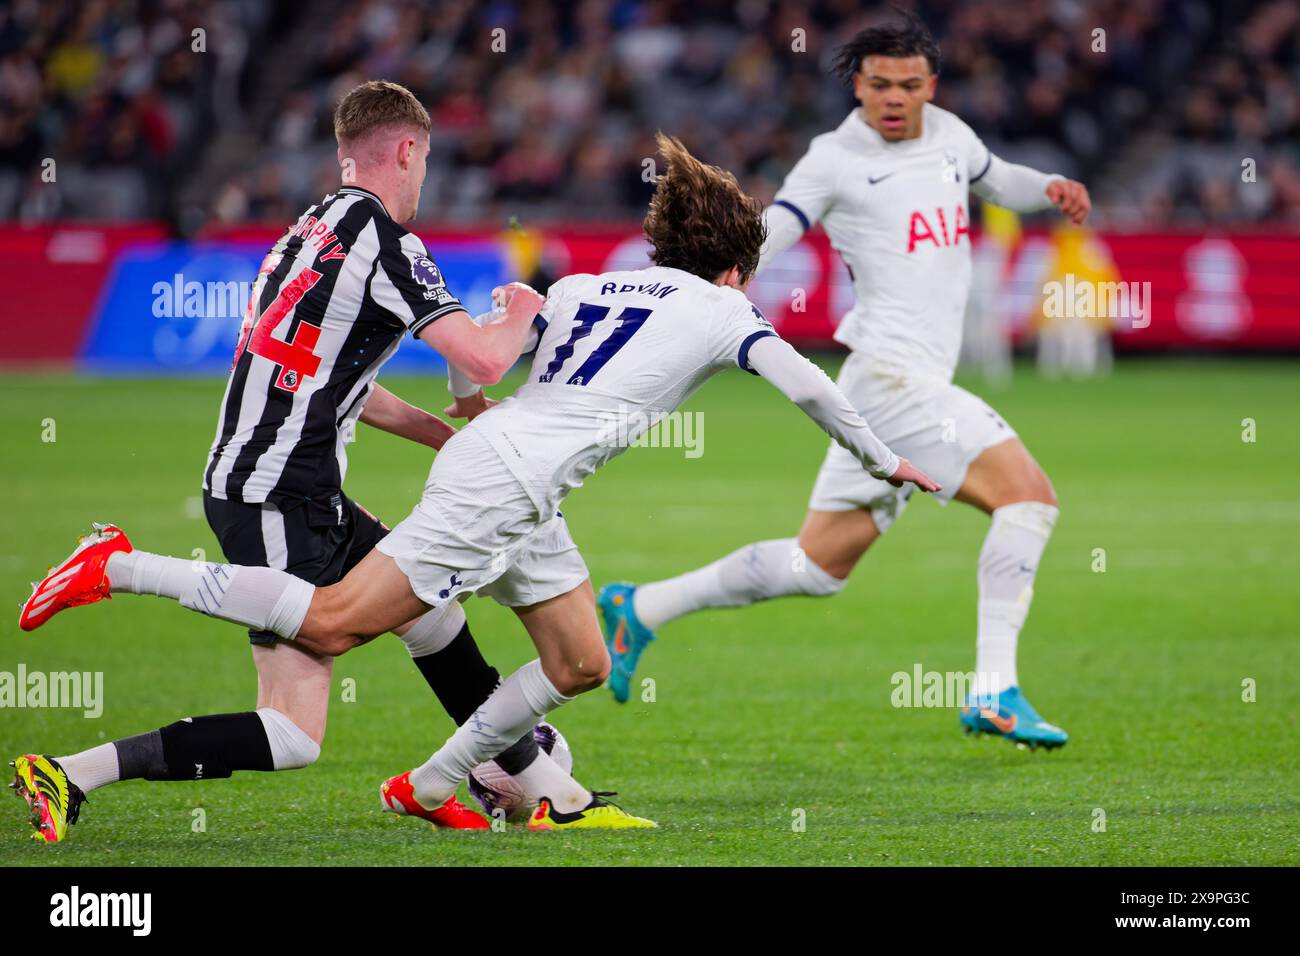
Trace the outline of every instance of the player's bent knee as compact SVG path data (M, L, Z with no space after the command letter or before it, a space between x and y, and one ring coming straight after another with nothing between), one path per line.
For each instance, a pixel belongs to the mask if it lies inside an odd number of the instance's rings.
M1035 502L1059 508L1059 503L1052 482L1040 464L1025 450L1016 465L1005 468L1001 476L1001 480L994 483L995 488L1000 488L1001 494L994 492L994 506L998 507L1021 502Z
M895 494L892 490L889 494L856 510L835 512L810 512L800 532L799 543L807 559L822 574L800 575L799 592L813 596L828 596L841 590L858 562L906 504L906 498Z
M603 685L609 676L611 663L608 654L602 646L600 656L561 662L557 674L548 675L556 689L565 696L572 696L593 690Z
M311 631L302 630L298 635L297 642L302 646L318 654L328 657L338 657L362 643L361 638L356 635L335 633L315 630Z
M1059 509L1060 504L1051 481L1044 472L1038 470L1036 474L1027 480L1014 497L1014 502L1025 502L1040 503L1044 505Z
M870 543L837 541L830 544L813 544L804 552L802 561L794 566L794 581L799 593L809 596L832 596L844 587L850 574Z
M847 583L848 568L842 576L838 576L829 569L821 567L818 563L809 559L802 573L796 577L801 591L805 596L822 597L829 597L841 591Z
M566 697L571 697L594 690L602 685L608 677L609 670L607 667L595 672L583 672L567 669L552 679L552 683L558 692Z
M309 735L285 714L273 708L260 708L257 712L265 728L275 770L299 769L310 765L318 759L321 751L320 741Z
M592 691L602 686L609 677L609 669L605 668L601 671L581 675L571 686L569 690L565 692L566 696L572 696Z
M363 639L359 635L349 634L335 634L324 641L321 652L330 657L338 657L363 643Z
M1060 504L1058 497L1050 480L1044 472L1042 478L1041 496L1034 499L1055 508L1059 510Z
M611 664L608 654L603 654L600 659L593 661L583 661L581 671L576 675L577 681L581 686L577 692L585 692L599 687L604 684L610 674Z
M364 637L352 632L348 611L327 589L316 593L323 599L313 602L310 613L299 630L297 639L302 646L325 656L337 657L364 642Z

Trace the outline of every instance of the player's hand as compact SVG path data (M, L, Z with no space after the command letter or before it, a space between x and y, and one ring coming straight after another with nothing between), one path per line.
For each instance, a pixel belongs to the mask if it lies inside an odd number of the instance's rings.
M492 290L492 301L495 308L504 311L516 295L523 294L536 298L538 311L545 300L535 289L522 282L513 282L503 286L498 286Z
M481 388L476 394L466 397L457 399L443 411L450 418L464 418L470 421L489 408L497 404L496 400L488 399L485 395Z
M913 483L923 491L933 493L942 490L940 485L905 458L899 458L899 468L886 480L895 487L900 487L907 482Z
M1050 182L1044 193L1064 217L1076 226L1082 225L1089 215L1091 207L1090 197L1086 186L1076 181L1065 179L1057 179Z

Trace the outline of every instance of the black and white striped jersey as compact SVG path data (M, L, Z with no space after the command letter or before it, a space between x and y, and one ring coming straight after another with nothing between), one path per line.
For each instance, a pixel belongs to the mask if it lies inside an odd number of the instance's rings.
M307 210L265 256L251 294L202 484L213 497L250 503L297 501L327 497L340 489L346 470L345 431L358 416L378 371L399 346L404 333L415 335L435 320L463 307L450 291L422 241L392 219L375 193L348 185Z

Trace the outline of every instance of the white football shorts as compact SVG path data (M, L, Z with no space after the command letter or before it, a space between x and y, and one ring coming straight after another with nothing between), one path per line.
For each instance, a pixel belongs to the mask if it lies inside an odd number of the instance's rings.
M971 463L985 450L1017 436L1015 430L982 399L952 383L930 380L912 380L870 369L869 360L855 351L845 362L836 383L872 429L895 453L910 460L944 487L936 496L943 504L952 499L963 483ZM895 487L868 474L853 455L833 441L818 474L808 506L812 509L833 512L869 508L881 533L900 515L914 486Z
M508 607L527 606L564 594L583 583L590 574L561 514L557 512L542 519L538 509L491 445L473 430L463 431L452 438L436 456L420 502L376 547L394 560L420 599L434 608L475 592Z

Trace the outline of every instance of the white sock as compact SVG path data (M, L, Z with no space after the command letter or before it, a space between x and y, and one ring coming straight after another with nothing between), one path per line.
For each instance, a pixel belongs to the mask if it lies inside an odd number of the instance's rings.
M535 760L527 767L513 775L529 799L535 803L545 796L560 812L571 812L585 808L592 799L591 794L559 765L549 754L539 749ZM452 602L442 607L432 609L418 619L400 637L413 659L435 654L446 648L466 624L466 616L460 602Z
M54 758L67 774L72 783L86 793L103 786L120 780L120 771L117 750L113 743L106 743L76 754Z
M1038 565L1059 513L1058 507L1039 502L1027 501L1004 506L992 511L992 523L980 554L978 574L979 591L976 670L978 690L983 693L1001 692L1018 683L1016 660L1018 636L1026 618L1033 595L1033 584Z
M537 757L527 768L513 775L531 802L536 802L544 797L551 801L556 810L566 813L584 809L591 801L592 795L568 773L545 751L539 750Z
M112 592L169 597L192 610L255 629L268 630L289 641L295 638L307 613L315 590L314 586L284 571L268 568L224 564L167 557L138 551L113 553L108 560L106 569Z
M416 799L425 807L436 807L453 794L460 783L478 764L495 757L514 743L550 711L571 699L559 693L543 671L539 660L533 660L516 671L499 687L426 763L412 771L410 778Z
M762 600L789 595L828 596L842 589L846 582L829 574L809 559L798 545L796 538L763 541L748 545L707 566L670 579L638 586L634 594L634 607L637 618L649 629L654 630L679 616L706 608L745 606Z
M442 651L452 642L466 623L466 615L460 603L454 601L437 608L431 609L415 621L400 637L413 659L425 657Z
M320 756L320 745L309 736L285 714L273 708L259 708L256 712L263 723L273 760L274 770L296 769L308 766Z

